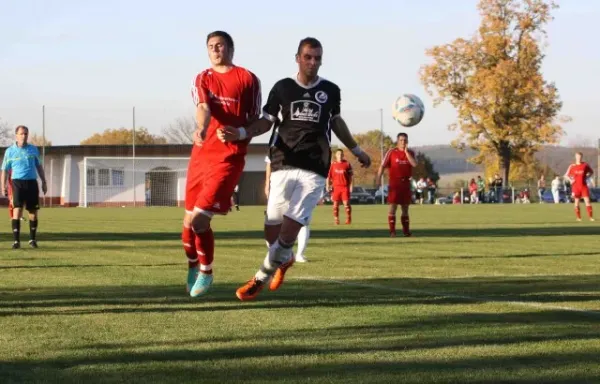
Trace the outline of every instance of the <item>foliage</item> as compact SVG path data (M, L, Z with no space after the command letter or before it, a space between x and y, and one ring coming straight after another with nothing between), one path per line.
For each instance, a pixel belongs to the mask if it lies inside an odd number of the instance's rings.
M40 135L34 133L28 138L28 142L36 146L41 147L46 146L44 147L52 146L52 142L46 138L45 138Z
M193 143L193 134L196 130L197 126L195 119L193 118L179 118L177 119L167 127L163 129L163 134L166 139L168 143L179 144L189 144Z
M97 133L79 143L82 145L133 145L133 134L132 129L126 128L120 128L118 129L107 129L101 133ZM167 140L163 137L150 134L146 128L140 127L135 130L135 145L154 144L166 144Z
M476 34L470 39L459 38L448 44L433 47L426 52L434 62L421 68L421 79L430 95L436 94L435 105L448 100L458 111L458 121L449 128L460 132L453 145L458 148L472 148L479 152L469 160L480 165L493 155L504 172L504 180L509 179L511 161L517 160L526 163L544 143L557 143L563 132L560 123L569 119L557 117L562 105L555 85L545 81L540 70L544 55L542 49L545 27L551 20L551 10L558 7L553 1L541 0L480 0L478 6L481 16L481 24Z
M10 144L13 140L13 131L8 123L0 118L0 146L10 145Z

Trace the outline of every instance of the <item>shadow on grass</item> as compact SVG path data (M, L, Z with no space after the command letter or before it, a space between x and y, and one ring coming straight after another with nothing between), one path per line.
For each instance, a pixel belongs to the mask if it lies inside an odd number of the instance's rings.
M338 281L322 279L301 278L295 281L293 271L284 287L276 292L271 292L266 288L256 301L240 303L235 297L235 291L243 282L237 284L216 282L207 296L194 299L185 294L184 285L120 286L77 286L61 288L42 288L4 289L0 294L0 317L19 315L28 316L57 315L61 316L100 313L140 313L188 311L207 312L288 308L335 308L362 306L435 305L470 303L481 301L506 302L559 303L600 301L600 275L505 277L474 277L443 279L403 278L390 278Z
M214 334L193 330L183 339L167 334L153 340L107 343L72 340L68 348L63 341L45 359L39 356L0 362L0 377L7 382L28 382L42 379L46 382L198 382L266 381L293 382L333 382L348 383L441 381L493 383L511 379L527 383L550 382L589 382L599 377L600 330L599 319L578 312L533 309L500 313L447 311L447 307L472 301L409 291L434 292L488 296L524 301L534 297L536 302L563 300L581 301L586 297L600 298L599 275L554 277L433 279L376 279L333 282L289 280L277 293L264 291L256 302L240 303L233 297L237 284L217 283L207 297L196 300L187 297L182 286L99 286L52 288L7 289L0 292L0 316L41 316L48 322L48 316L113 315L112 321L125 314L203 312L218 322L221 311L240 311L240 316L260 318L263 312L283 309L281 316L307 316L295 311L318 307L331 311L331 316L349 316L342 326L308 321L297 329L280 324L275 330L258 324L254 332L242 331L234 327L225 334ZM382 320L364 324L360 319L361 307L382 308ZM587 346L564 352L556 343ZM484 348L509 346L500 355ZM459 348L451 356L443 348ZM547 343L541 352L539 343ZM411 310L424 305L427 309ZM95 332L92 320L90 332Z
M414 228L415 238L453 237L451 238L488 237L568 236L581 236L600 235L600 226L574 226L560 227L519 227L481 228ZM83 232L51 232L47 233L41 232L39 236L40 243L51 241L93 241L103 242L126 241L180 241L180 232ZM311 230L311 237L317 239L337 239L342 242L349 238L389 238L389 231L383 228L379 229L332 228L327 230ZM259 240L263 238L264 234L262 229L242 231L237 230L227 231L215 231L215 237L217 241L221 239L234 240ZM12 243L12 236L8 233L0 233L0 242Z

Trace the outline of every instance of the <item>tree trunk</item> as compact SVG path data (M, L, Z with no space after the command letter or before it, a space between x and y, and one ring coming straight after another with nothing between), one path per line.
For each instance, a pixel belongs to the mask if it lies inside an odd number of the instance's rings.
M499 165L503 173L502 178L503 176L503 189L507 189L509 185L509 177L511 161L511 150L510 146L508 142L502 142L500 146L499 157L500 164Z

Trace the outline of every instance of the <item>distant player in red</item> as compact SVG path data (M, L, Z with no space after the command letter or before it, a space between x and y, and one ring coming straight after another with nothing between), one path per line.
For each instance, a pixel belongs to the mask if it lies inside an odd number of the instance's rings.
M339 224L339 203L342 202L344 206L346 215L346 220L345 224L351 224L351 213L350 196L352 192L353 171L350 163L344 159L344 153L342 149L337 149L335 153L336 160L332 162L329 171L328 177L326 181L326 187L329 192L331 190L331 199L333 203L333 207L334 221L336 225ZM332 190L330 188L332 186Z
M384 169L389 168L389 179L388 202L390 206L388 216L388 222L391 237L396 237L396 216L397 206L400 205L401 209L401 221L403 233L406 238L411 236L409 221L409 207L412 201L411 180L413 167L417 166L414 152L408 148L408 135L400 132L397 136L397 144L395 148L389 150L386 154L378 171L377 180L378 186L380 186Z
M582 198L585 204L590 221L594 221L589 189L587 185L587 178L593 175L593 170L587 163L582 161L583 154L580 152L575 153L575 163L570 165L565 175L565 176L571 180L572 191L572 195L574 199L575 210L577 221L581 221L581 215L579 203Z
M216 214L227 214L231 205L231 198L245 166L245 157L249 140L243 127L259 117L261 105L261 91L259 79L247 69L233 65L234 44L230 35L220 30L208 35L206 41L211 67L198 74L193 81L192 95L196 110L196 117L198 128L194 135L195 140L188 168L185 201L185 215L182 239L189 266L187 282L187 288L192 298L206 293L213 281L212 265L214 257L214 236L210 225L212 217ZM224 143L218 139L217 132L225 126L232 126L239 130L238 140Z

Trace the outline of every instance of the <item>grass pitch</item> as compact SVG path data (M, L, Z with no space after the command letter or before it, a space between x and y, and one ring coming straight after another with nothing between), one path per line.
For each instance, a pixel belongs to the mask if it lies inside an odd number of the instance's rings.
M235 297L235 289L253 276L266 251L262 235L262 207L247 207L213 221L216 238L215 283L208 296L194 300L185 294L186 264L179 238L182 211L178 209L43 209L40 216L39 249L11 250L10 222L6 220L0 242L0 382L89 383L262 383L413 383L420 382L493 383L600 382L600 222L575 221L571 205L482 205L478 206L427 206L410 208L414 238L388 238L386 206L354 206L353 225L332 226L331 206L317 207L307 254L310 262L293 266L283 287L275 293L264 290L256 301L241 303ZM22 224L23 240L27 239L28 223Z

